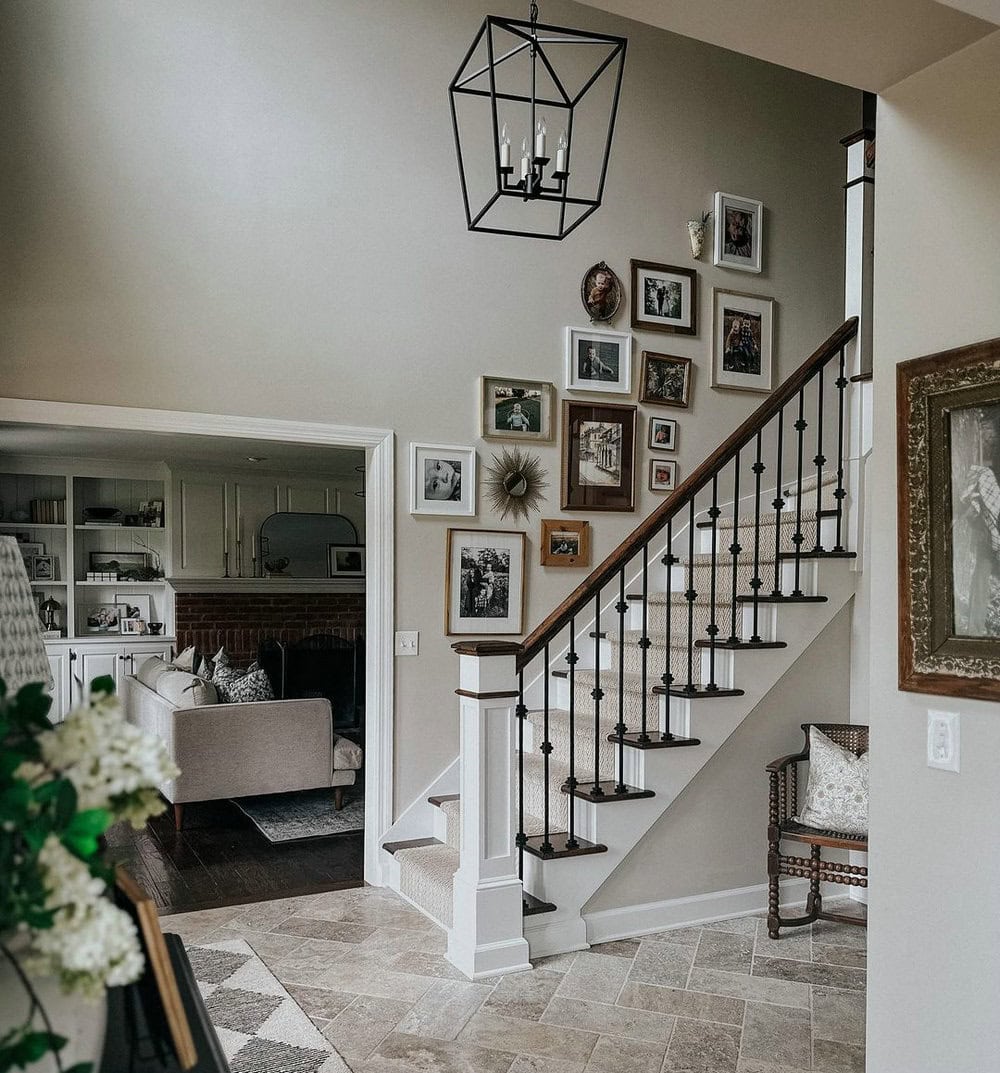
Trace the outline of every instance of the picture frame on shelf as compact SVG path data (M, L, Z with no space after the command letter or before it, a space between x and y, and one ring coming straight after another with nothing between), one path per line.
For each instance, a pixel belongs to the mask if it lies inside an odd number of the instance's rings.
M115 605L125 605L125 617L129 619L137 619L147 623L153 619L151 594L137 593L114 593L114 599Z
M32 555L30 559L29 579L33 581L54 581L56 577L56 565L55 556L49 555Z
M410 513L417 515L458 516L476 516L476 475L477 455L474 447L410 442Z
M89 553L89 568L91 572L108 574L115 573L121 576L130 571L143 571L147 566L147 552L93 551Z
M609 322L617 315L623 299L624 288L619 277L603 260L590 267L584 275L581 284L581 300L585 310L592 323Z
M716 191L714 199L714 218L713 263L717 266L745 272L760 273L762 269L763 205L760 200Z
M526 537L524 532L449 528L447 536L445 585L445 628L447 635L516 635L523 631L525 556Z
M666 492L673 491L677 486L677 469L678 465L676 461L654 458L649 461L649 490L656 492Z
M123 603L94 603L87 608L84 618L85 632L89 634L120 634L120 623L123 618L127 618L127 605Z
M145 633L146 627L146 620L126 617L119 618L120 633L124 635L141 635Z
M716 288L713 292L713 331L711 387L769 393L773 386L773 344L775 299L765 296Z
M542 519L540 539L540 565L559 567L580 567L585 568L591 566L591 529L589 521L574 519Z
M603 329L566 327L565 332L565 386L566 390L631 395L631 364L632 334Z
M998 585L996 511L1000 460L1000 340L992 340L906 361L897 366L897 453L898 525L900 554L898 680L901 691L1000 701L1000 589Z
M633 259L631 264L632 310L631 322L633 330L657 331L692 336L697 335L697 271L689 268Z
M636 406L607 403L590 403L565 399L563 407L562 490L562 510L625 511L635 510L634 482Z
M664 450L671 451L676 450L678 424L676 420L663 418L656 416L650 416L648 447L654 450Z
M330 544L328 550L329 577L365 577L365 545L336 545Z
M32 577L31 560L36 556L43 556L45 553L45 545L41 542L31 540L18 542L18 549L24 562L26 572L30 580Z
M647 351L642 351L642 357L639 402L644 404L687 408L690 404L693 361L688 358Z
M531 440L538 442L548 442L554 438L556 389L551 382L512 378L485 376L480 378L480 434L485 439Z

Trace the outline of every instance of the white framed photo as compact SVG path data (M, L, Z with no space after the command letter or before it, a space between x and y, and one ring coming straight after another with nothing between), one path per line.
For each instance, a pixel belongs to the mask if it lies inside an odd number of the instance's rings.
M410 513L423 515L474 516L476 512L476 452L474 447L410 442Z
M522 633L524 598L525 532L448 529L445 592L445 621L447 635L518 634Z
M120 633L124 635L141 635L145 632L146 624L145 620L134 618L123 617L119 619Z
M630 333L584 328L566 327L565 332L565 346L566 386L568 390L631 395L631 362L632 338Z
M714 203L714 264L721 267L760 274L762 268L763 204L758 200L716 191Z
M673 491L677 485L677 462L672 460L651 459L649 464L650 468L649 475L649 487L651 491Z
M136 593L115 593L114 598L115 604L124 606L125 610L122 619L139 620L146 624L153 619L152 608L152 599L150 594ZM122 629L123 633L128 631Z
M677 421L675 420L652 416L650 420L648 445L650 449L659 450L676 450L677 444Z
M365 548L361 545L336 545L330 544L328 550L329 577L363 577L365 573Z
M725 290L715 288L713 294L712 387L768 393L773 385L773 320L774 298Z

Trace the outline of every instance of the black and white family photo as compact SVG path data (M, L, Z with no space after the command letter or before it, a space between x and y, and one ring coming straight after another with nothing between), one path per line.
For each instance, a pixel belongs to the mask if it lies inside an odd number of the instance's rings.
M762 319L761 314L726 307L723 313L724 344L722 358L722 367L725 372L755 375L761 375L761 355Z
M622 474L622 426L618 422L580 421L579 444L579 484L594 486L617 486L621 484Z
M580 548L580 535L575 532L556 531L549 534L549 554L554 555L562 555L575 556L579 554Z
M460 605L462 618L491 619L503 619L509 616L511 552L501 548L463 547L461 549L461 592Z
M749 258L753 256L754 220L753 213L726 206L724 210L724 252L728 255Z
M619 379L620 348L617 344L598 340L581 338L577 340L578 379L585 380L617 383Z
M681 284L677 281L651 275L647 275L644 280L644 299L643 312L647 316L675 319L681 317Z

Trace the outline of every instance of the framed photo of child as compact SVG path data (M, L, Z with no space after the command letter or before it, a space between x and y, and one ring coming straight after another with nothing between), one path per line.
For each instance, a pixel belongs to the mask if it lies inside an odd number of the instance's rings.
M566 373L565 386L567 390L630 395L631 391L631 368L632 336L628 333L603 330L566 327L565 332L565 363Z
M655 450L676 450L677 442L677 421L653 416L650 419L648 447Z
M773 343L774 299L765 296L715 289L713 295L712 387L769 393L772 389L773 375Z
M713 263L720 267L755 273L760 273L762 269L762 230L763 204L758 200L716 191L714 202L714 251Z
M540 562L541 566L582 567L589 567L591 563L590 538L590 524L587 520L561 519L541 519Z
M481 435L488 439L511 439L545 442L554 439L554 421L555 387L549 382L483 376L480 381L481 417Z
M649 476L649 487L651 491L660 492L673 491L677 485L677 462L658 459L651 459L649 465L650 469Z
M445 621L447 635L481 635L518 634L522 632L524 599L525 537L524 532L448 529L445 588Z
M430 515L474 516L476 512L476 452L474 447L410 442L410 514Z

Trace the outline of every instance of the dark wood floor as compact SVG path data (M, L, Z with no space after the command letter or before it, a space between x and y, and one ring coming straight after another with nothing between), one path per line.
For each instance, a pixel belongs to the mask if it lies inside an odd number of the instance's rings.
M125 822L108 830L107 843L111 858L126 869L154 900L161 913L183 912L295 896L363 885L363 832L335 835L272 845L239 809L227 800L185 806L183 831L176 832L171 811L151 820L143 830L135 831Z

